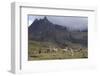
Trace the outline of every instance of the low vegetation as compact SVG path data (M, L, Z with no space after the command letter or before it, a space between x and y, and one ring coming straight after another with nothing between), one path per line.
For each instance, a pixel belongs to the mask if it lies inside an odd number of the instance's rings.
M30 40L28 44L29 45L28 48L28 60L31 60L29 61L34 60L44 60L59 59L68 59L83 58L87 58L88 56L87 49L84 47L82 47L77 44L74 45L74 47L71 47L71 43L69 47L68 45L66 49L66 47L63 47L63 48L59 46L55 43L45 42L32 41Z

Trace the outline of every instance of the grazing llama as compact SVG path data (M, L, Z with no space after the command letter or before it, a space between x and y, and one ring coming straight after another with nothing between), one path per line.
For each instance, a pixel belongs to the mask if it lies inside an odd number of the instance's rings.
M67 46L65 49L61 49L65 52L69 51Z

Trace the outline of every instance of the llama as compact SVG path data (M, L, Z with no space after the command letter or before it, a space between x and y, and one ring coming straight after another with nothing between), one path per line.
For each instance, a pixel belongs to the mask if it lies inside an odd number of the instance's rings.
M65 52L67 52L69 48L67 47L65 49L61 49Z
M51 49L55 52L57 52L59 50L56 48Z
M70 48L71 57L72 56L74 56L74 52L72 48Z

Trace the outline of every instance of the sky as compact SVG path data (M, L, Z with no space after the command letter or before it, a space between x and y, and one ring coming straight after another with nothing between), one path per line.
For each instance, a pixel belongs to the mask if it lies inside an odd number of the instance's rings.
M46 16L47 17L48 20L53 23L56 24L68 27L71 29L81 29L79 30L83 29L87 29L88 27L88 17L74 16ZM33 23L35 19L39 19L37 20L42 19L45 17L45 16L40 16L36 15L38 16L34 15L29 15L28 18L28 26L29 26Z

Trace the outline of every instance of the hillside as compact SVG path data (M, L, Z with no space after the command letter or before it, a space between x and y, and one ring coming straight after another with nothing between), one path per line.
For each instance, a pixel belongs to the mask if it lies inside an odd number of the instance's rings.
M64 45L68 45L68 42L77 43L86 47L87 47L88 38L87 34L87 30L83 31L85 30L81 31L76 30L78 31L74 31L68 30L68 28L61 25L54 24L51 22L45 17L44 18L39 20L37 19L29 26L28 31L28 36L29 40L42 41L50 42L57 43L59 43L57 44L63 46Z

